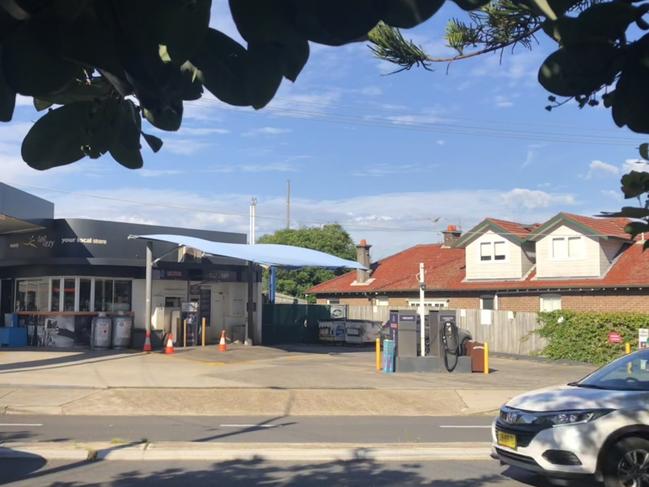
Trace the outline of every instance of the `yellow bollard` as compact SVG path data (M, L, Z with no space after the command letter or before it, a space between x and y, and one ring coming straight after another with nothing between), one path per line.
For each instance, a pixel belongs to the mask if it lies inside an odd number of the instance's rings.
M183 347L186 348L187 346L187 322L186 318L183 322Z
M631 353L631 344L628 342L626 342L625 345L625 352L627 355Z
M489 374L489 351L488 344L486 341L484 344L484 374Z
M381 370L381 342L380 338L376 338L375 342L376 346L376 370L379 371Z
M204 316L202 319L202 347L205 347L206 345L206 319Z

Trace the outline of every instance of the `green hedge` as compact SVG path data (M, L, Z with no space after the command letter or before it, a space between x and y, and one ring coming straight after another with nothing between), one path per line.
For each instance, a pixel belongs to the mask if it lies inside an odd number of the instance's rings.
M595 364L604 364L624 353L624 343L629 342L634 350L638 346L638 328L649 328L649 314L633 313L607 313L560 311L556 311L549 313L540 313L539 320L541 327L537 332L548 340L548 345L543 351L543 355L553 359L565 359L588 362ZM622 344L608 344L608 334L612 331L618 332L622 338Z

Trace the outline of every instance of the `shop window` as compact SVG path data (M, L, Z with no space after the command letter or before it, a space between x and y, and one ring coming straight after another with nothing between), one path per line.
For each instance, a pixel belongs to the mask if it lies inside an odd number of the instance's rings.
M482 297L481 298L481 309L486 310L494 310L496 309L495 296L484 296Z
M76 280L73 278L68 278L60 280L63 282L63 311L70 312L76 311L75 310Z
M91 280L82 278L79 281L79 312L89 312L91 309Z
M61 284L61 280L58 278L54 279L51 279L51 294L50 307L50 311L60 311Z
M48 306L49 288L49 281L46 279L32 279L28 280L17 280L16 292L15 311L47 311Z
M95 279L95 297L94 301L95 305L94 310L104 312L131 311L131 305L132 285L131 281L127 280Z

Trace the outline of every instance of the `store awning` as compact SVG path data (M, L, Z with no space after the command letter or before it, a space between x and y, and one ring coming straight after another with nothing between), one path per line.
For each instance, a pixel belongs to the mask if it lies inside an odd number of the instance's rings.
M217 242L180 235L170 235L157 234L153 235L135 235L128 238L167 242L195 249L209 255L227 257L248 261L263 265L295 268L306 267L367 269L355 261L347 260L319 251L299 247L274 244L257 244L253 245Z

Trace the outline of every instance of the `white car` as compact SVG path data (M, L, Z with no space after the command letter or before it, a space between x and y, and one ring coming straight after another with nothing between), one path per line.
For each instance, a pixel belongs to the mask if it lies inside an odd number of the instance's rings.
M579 381L563 386L538 390L515 397L504 405L492 426L493 456L503 463L557 478L590 477L604 482L607 487L649 487L649 350L643 350L623 357L612 362Z

